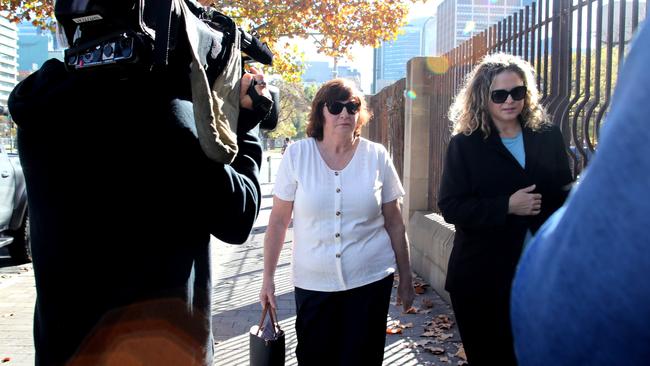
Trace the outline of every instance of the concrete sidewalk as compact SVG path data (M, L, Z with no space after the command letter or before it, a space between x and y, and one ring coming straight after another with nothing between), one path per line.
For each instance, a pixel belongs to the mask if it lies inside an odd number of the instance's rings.
M272 184L262 184L264 197L261 211L253 232L247 243L239 246L224 244L213 238L213 329L216 345L215 365L231 366L232 365L249 365L248 333L251 326L258 323L261 313L258 296L262 281L263 261L263 239L272 205ZM454 320L449 306L427 286L420 286L424 293L417 296L414 304L421 312L414 314L402 314L401 307L395 306L395 288L392 296L389 317L390 330L401 333L387 335L384 365L456 365L464 362L456 355L460 342L455 324L450 326L446 319ZM8 256L0 254L0 365L25 366L34 364L34 355L32 333L35 293L33 272L30 265L10 266ZM294 328L295 308L290 272L291 246L293 231L289 230L276 274L276 287L279 309L278 316L286 335L287 365L296 365L295 352L296 341ZM341 332L355 332L355 324L337 324Z
M8 254L0 255L0 365L18 365L23 366L34 365L33 325L34 307L36 297L33 272L31 265L12 266ZM6 253L6 248L3 248L2 253Z

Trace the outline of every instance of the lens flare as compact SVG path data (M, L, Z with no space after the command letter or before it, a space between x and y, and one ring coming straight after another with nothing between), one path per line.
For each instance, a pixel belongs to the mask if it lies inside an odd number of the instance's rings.
M406 97L407 97L412 100L415 100L417 97L416 92L412 90L410 90L406 92Z
M449 64L447 59L443 56L439 56L435 57L428 57L427 60L427 66L429 70L435 74L442 74L446 73L449 67Z
M474 31L476 27L476 23L473 21L468 21L465 26L463 32L465 35L469 35L472 31Z

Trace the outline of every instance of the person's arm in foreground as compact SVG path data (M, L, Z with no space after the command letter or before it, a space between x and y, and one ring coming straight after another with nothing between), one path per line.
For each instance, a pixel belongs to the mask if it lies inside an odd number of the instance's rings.
M261 190L258 177L262 159L262 150L256 127L263 117L254 111L252 100L246 93L253 79L263 80L263 75L253 68L251 73L244 74L241 81L240 106L241 104L237 133L237 143L239 150L233 162L229 165L220 164L209 169L210 175L207 181L215 183L212 192L220 192L211 198L215 201L214 206L228 212L228 219L212 220L211 233L224 242L238 244L246 241L258 215L261 199ZM256 85L255 88L259 95L268 95L268 91L264 85Z
M412 282L412 277L409 253L408 241L404 224L402 218L398 200L393 200L382 205L382 211L385 222L384 226L387 231L390 238L392 247L395 254L399 276L398 294L402 302L404 311L407 311L411 306L414 300L415 294Z
M291 218L293 207L293 201L287 201L274 197L273 207L270 216L264 241L264 267L262 288L260 292L260 301L263 305L269 302L274 309L277 309L275 298L275 287L274 278L280 254Z

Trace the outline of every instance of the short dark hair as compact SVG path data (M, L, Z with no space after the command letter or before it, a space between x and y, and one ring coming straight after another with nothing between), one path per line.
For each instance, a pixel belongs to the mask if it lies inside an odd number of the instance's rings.
M317 92L312 102L308 123L306 129L307 136L312 137L320 141L323 139L323 133L324 119L323 109L326 104L330 105L337 101L343 101L352 98L356 100L359 104L359 119L354 134L359 137L362 126L366 124L369 120L371 115L367 108L364 96L358 90L354 84L350 80L338 78L329 81L323 84Z

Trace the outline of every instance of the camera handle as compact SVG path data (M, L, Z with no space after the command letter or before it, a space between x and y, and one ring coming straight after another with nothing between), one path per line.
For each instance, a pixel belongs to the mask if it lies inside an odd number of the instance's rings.
M271 65L273 60L273 55L271 51L266 44L261 42L258 38L254 36L240 28L238 28L240 32L241 36L241 47L242 51L246 53L250 57L254 60L266 65Z

